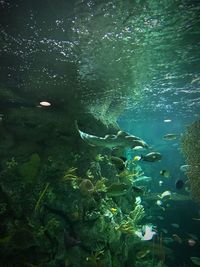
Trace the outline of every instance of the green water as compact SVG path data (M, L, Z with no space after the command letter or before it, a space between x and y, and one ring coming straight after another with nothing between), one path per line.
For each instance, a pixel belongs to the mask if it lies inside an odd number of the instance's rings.
M42 1L24 0L1 0L0 5L0 179L0 266L5 267L79 267L191 267L196 265L190 257L200 257L199 248L199 221L192 218L199 218L198 194L200 163L199 157L198 126L192 128L190 135L183 146L183 136L187 131L187 126L200 118L200 1L168 0L163 1L139 0L73 0L46 0ZM106 146L108 134L116 136L119 130L135 135L149 144L148 149L130 151L130 147L123 145L116 152ZM80 131L106 139L103 146L92 146L90 142L82 139L76 127L76 121ZM161 153L163 160L154 162L132 161L133 158L153 151ZM163 201L161 206L155 204L164 191L169 191L175 196ZM191 188L186 173L180 171L180 165L193 165L190 176ZM148 226L156 234L143 241ZM175 140L164 140L163 136L172 132L177 135ZM171 177L165 178L159 174L162 169L169 171ZM183 188L177 189L177 179L184 182ZM138 183L134 181L145 176L151 178ZM141 196L141 204L136 201L137 196ZM194 245L188 243L189 238L195 241ZM49 106L42 104L45 100ZM191 196L198 201L191 200Z

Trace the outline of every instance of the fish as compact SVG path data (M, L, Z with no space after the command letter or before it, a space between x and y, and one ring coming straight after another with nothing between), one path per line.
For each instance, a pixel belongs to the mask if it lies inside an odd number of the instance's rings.
M191 218L196 221L200 221L200 218Z
M112 208L108 209L113 213L111 214L115 214L117 212L117 208Z
M172 191L167 191L169 190L165 191L159 196L161 199L166 199L171 198L172 193L170 192Z
M137 156L136 155L133 159L133 161L140 161L138 160L149 162L153 162L160 161L162 159L162 155L158 152L151 152L145 155Z
M184 165L180 166L180 171L184 172L184 173L188 172L191 166L186 164L187 165Z
M111 156L110 160L112 164L116 167L116 169L120 171L124 171L125 169L125 163L121 158L113 156Z
M175 186L177 190L179 190L183 188L185 184L183 180L182 179L178 179L175 183Z
M180 226L178 224L174 223L172 223L171 226L173 226L175 228L180 228Z
M188 239L187 242L190 247L191 247L195 246L197 242L193 239Z
M108 188L107 186L107 190L106 192L108 196L113 197L121 196L127 194L128 190L130 187L130 186L124 183L115 183L111 184Z
M115 183L111 184L108 188L107 186L107 190L106 192L109 197L115 197L122 196L132 191L134 194L135 195L142 195L144 192L142 188L135 186L131 186L124 183Z
M177 139L179 135L178 134L170 133L171 134L167 134L163 136L163 139L166 140L176 140Z
M163 181L161 179L159 182L159 186L162 186L163 185Z
M147 248L143 248L136 253L136 257L137 259L141 259L147 256L150 252L151 251Z
M176 234L173 234L172 236L173 240L180 244L182 244L183 241L181 237Z
M200 266L200 258L198 257L190 257L191 260L195 265Z
M171 119L164 119L164 122L168 123L172 121Z
M168 233L168 230L164 228L162 228L161 231L166 234Z
M161 170L160 173L160 175L164 176L164 177L168 178L170 175L169 171L165 170Z
M169 200L176 201L188 201L192 199L190 195L180 194L172 192L171 191L171 195L170 195L169 191L165 191L164 193L163 191L163 195L161 194L155 193L151 193L147 195L146 194L143 198L148 201L149 200L157 200L159 197L161 200L163 196L164 200L165 200L165 196L167 200L167 197L171 199ZM169 193L166 193L167 192Z
M119 147L128 148L132 149L138 146L140 146L144 148L149 148L149 146L145 141L140 138L122 131L120 131L116 134L112 134L106 135L103 137L98 136L94 135L88 134L82 131L78 128L77 122L75 122L76 128L78 131L81 138L90 145L93 146L102 146L111 149L115 147Z
M132 185L132 187L131 187L133 192L137 194L142 195L144 192L142 188Z
M133 183L141 182L145 182L143 181L148 182L152 181L152 178L147 176L140 176L140 177L135 179L134 181L133 179Z
M187 234L190 238L195 240L198 241L198 237L195 235L191 233L187 233Z

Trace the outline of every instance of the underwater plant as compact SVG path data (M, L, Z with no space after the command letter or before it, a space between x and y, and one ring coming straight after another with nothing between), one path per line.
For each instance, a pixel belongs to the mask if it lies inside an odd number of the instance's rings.
M97 180L96 184L95 182L94 191L97 192L106 192L107 190L107 186L106 188L105 182L108 180L104 177L100 177L102 178L99 180Z
M145 216L145 212L143 206L137 203L133 211L130 212L125 221L124 219L121 224L116 227L115 228L115 229L120 231L124 233L130 234L134 234L137 233L138 229L140 229L140 227L139 223L143 218Z
M100 154L97 154L95 158L96 161L98 162L103 161L104 158L105 157Z
M82 180L82 178L78 177L76 174L76 172L77 168L72 167L70 168L67 170L66 170L62 179L62 180L66 182L70 182L72 187L74 188L72 189L76 189L80 187L78 185L78 181Z
M37 212L41 202L45 195L45 194L47 191L50 184L51 183L46 183L45 187L41 193L40 194L35 206L34 211Z
M191 189L191 193L194 199L198 202L200 202L200 175L199 177L200 169L200 143L199 139L200 133L200 120L198 120L188 127L186 132L183 135L181 139L181 146L183 154L186 156L186 162L190 167L187 173L187 175L189 179Z
M29 160L21 165L20 164L18 168L19 170L19 174L25 179L31 182L33 182L35 179L38 173L40 167L41 161L40 157L37 153L33 153L35 154L32 154Z
M129 216L133 221L136 226L139 222L140 221L142 220L145 215L145 212L143 206L140 204L136 204L135 208L134 209L134 210L129 213Z
M86 260L87 261L91 264L92 267L101 267L100 262L99 264L100 259L104 254L104 250L99 250L101 251L96 251L91 253L90 256L87 257Z

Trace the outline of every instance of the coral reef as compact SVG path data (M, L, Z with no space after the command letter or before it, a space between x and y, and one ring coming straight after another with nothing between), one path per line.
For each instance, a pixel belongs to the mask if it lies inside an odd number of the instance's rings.
M188 169L187 175L189 180L191 191L191 193L194 199L198 202L200 202L200 180L199 176L200 170L200 142L199 138L200 134L200 120L197 120L187 128L187 130L183 135L181 139L181 145L182 151L186 157L186 162L189 166L189 171Z

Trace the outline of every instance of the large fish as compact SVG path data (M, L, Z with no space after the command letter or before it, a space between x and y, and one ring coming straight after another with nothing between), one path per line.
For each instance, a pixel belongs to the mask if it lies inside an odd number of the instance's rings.
M145 141L140 138L136 136L130 135L128 133L121 131L119 131L116 135L114 134L104 136L106 137L101 137L93 135L88 134L79 130L77 123L76 122L76 127L79 133L81 138L89 144L93 146L101 146L106 147L111 149L115 147L130 148L132 149L138 146L140 146L144 148L148 148L149 147Z

